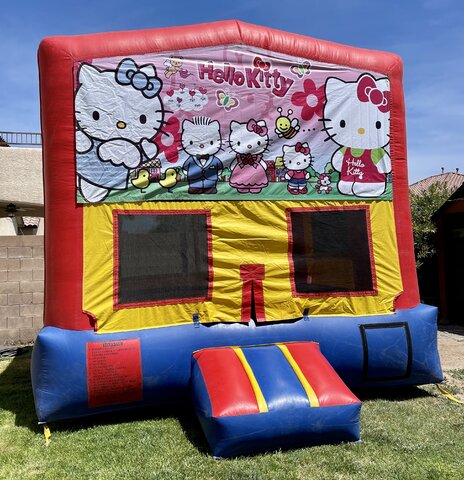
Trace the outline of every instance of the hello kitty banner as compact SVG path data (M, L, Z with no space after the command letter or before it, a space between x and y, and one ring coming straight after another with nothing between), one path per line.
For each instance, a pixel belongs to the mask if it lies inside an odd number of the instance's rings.
M391 199L391 163L389 153L390 91L388 79L381 75L289 56L246 46L219 47L91 60L75 64L75 98L77 197L79 203L173 200L304 200Z

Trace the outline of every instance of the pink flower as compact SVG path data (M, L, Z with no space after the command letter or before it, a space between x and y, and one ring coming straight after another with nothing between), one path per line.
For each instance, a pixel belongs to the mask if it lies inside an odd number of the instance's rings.
M178 161L179 152L179 148L181 144L180 123L176 117L172 116L167 121L162 130L154 138L155 143L158 145L159 153L164 153L168 162L175 163Z
M322 117L323 104L325 96L324 91L324 84L317 88L313 80L310 79L306 79L303 84L303 91L295 92L292 96L291 100L293 105L302 107L301 114L302 119L308 121L315 115Z

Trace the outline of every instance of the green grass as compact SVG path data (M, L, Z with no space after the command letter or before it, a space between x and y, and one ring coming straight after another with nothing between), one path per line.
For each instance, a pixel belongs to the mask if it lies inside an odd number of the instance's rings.
M329 201L338 200L343 201L357 199L354 197L348 197L339 193L336 187L336 183L332 184L333 189L331 193L327 194L318 194L315 188L317 179L313 177L308 181L308 194L295 196L287 191L287 182L272 182L258 195L249 193L247 194L239 193L226 182L217 182L217 194L188 194L188 185L186 181L180 182L169 191L165 189L158 183L152 183L146 188L142 192L130 184L126 190L112 190L103 203L113 203L117 202L122 203L128 202L185 200L217 201L218 200L237 200L242 201L249 200L253 201L266 200L289 200L287 201L324 200ZM367 199L370 200L392 200L392 184L388 183L385 193L381 197ZM77 193L77 201L80 203L86 203L80 193Z
M464 475L464 407L447 400L433 385L392 392L357 393L364 401L361 420L362 430L362 443L315 447L284 452L277 452L224 461L215 461L210 455L199 425L191 412L159 412L148 410L120 413L68 423L51 424L52 436L50 447L45 447L42 430L36 424L29 374L29 353L16 358L0 361L0 479L169 479L216 479L220 480L303 479L462 479ZM447 373L459 385L463 385L464 369ZM454 383L453 393L463 393L457 391Z

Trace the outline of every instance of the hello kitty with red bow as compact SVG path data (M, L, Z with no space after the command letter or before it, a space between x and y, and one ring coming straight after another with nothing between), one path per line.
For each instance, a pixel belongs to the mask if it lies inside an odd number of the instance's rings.
M267 151L269 143L268 129L265 120L256 121L255 119L251 119L243 123L232 121L230 125L229 145L233 152L235 152L235 158L231 165L230 186L237 189L238 193L249 193L256 194L260 193L262 189L268 186L268 178L266 173L267 165L263 158L263 154Z
M364 73L355 82L346 82L337 78L328 78L325 84L326 101L323 114L324 130L332 141L340 147L333 153L331 161L334 169L340 173L340 177L337 187L341 194L362 197L377 197L383 194L386 189L387 174L391 172L391 160L386 149L390 139L389 131L390 111L390 90L388 78L375 79L372 75Z
M286 169L285 178L288 182L287 189L292 195L304 194L308 193L307 182L312 175L306 170L312 166L312 162L313 158L308 144L299 142L293 146L283 145L283 162Z

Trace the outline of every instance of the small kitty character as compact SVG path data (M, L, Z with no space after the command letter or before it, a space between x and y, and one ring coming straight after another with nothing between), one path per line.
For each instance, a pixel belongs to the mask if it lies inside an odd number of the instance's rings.
M307 170L312 164L313 157L310 152L310 148L308 144L298 142L295 146L283 145L283 161L286 168L285 179L288 180L287 190L293 195L304 194L308 193L307 182L311 175Z
M190 156L184 163L182 168L187 178L189 186L188 192L191 194L213 194L217 193L217 181L223 169L223 165L220 159L215 156L221 149L222 142L219 122L204 116L195 116L190 120L184 120L182 124L182 142L183 150Z
M340 178L337 185L339 192L346 195L354 195L360 197L377 197L383 194L386 188L386 175L391 172L391 160L385 148L389 143L390 99L389 79L385 78L376 79L372 75L364 73L355 82L345 82L337 78L328 78L325 85L326 102L324 109L324 130L332 141L339 145L332 157L332 164L335 170L340 172Z
M135 168L145 159L155 158L158 150L156 144L149 141L161 128L164 123L164 110L159 95L163 82L157 77L154 65L144 65L139 68L132 59L126 58L121 61L115 70L101 70L90 64L84 63L80 66L78 74L78 88L75 95L76 139L76 164L78 189L86 201L92 203L102 201L113 189L122 190L127 189L130 170Z
M231 174L229 182L230 186L237 189L238 193L250 193L257 194L268 185L268 178L266 173L267 165L263 158L263 154L267 149L269 142L268 129L264 120L257 121L251 118L248 122L242 123L231 121L230 128L229 143L232 150L236 154L235 158L231 164Z
M331 177L329 174L323 173L321 174L320 174L315 186L316 189L318 194L323 194L321 193L329 194L333 189L331 185Z

